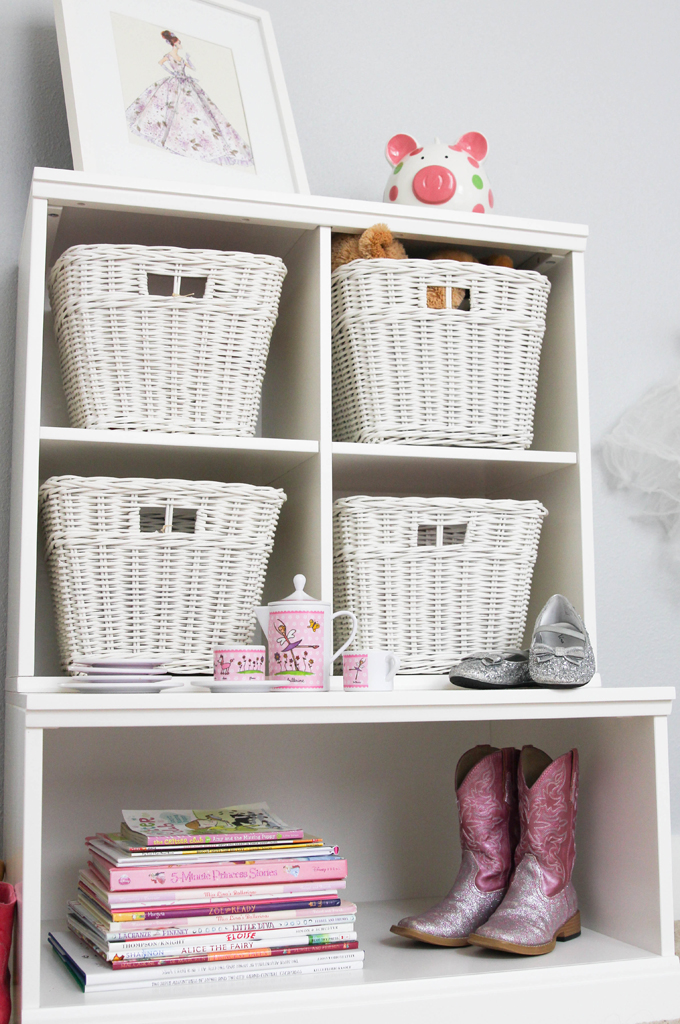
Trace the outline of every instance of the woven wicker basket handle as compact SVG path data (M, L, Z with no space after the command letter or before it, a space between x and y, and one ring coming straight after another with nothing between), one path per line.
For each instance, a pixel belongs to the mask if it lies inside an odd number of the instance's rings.
M183 502L180 506L169 500L166 504L150 505L139 505L134 510L135 514L132 525L133 532L155 534L163 534L176 533L189 534L205 532L206 520L206 511L203 507Z
M205 299L213 299L215 287L215 269L206 270L184 265L177 265L172 269L165 270L153 264L148 264L142 271L140 278L140 295L145 296L160 296L168 298L192 298L198 301ZM170 281L172 281L172 290L170 293ZM162 286L167 280L167 287ZM182 285L183 279L185 284L184 289Z
M441 282L427 278L425 290L425 300L422 304L432 309L449 311L455 310L462 314L472 311L475 307L474 295L476 282L467 280L463 278L453 280L449 279ZM468 309L460 309L461 301L467 291L469 305ZM455 305L453 300L457 292L458 293ZM443 298L443 306L440 304Z
M468 522L460 522L460 516L454 521L448 524L443 521L419 523L417 530L417 547L431 546L442 547L464 544L467 536Z

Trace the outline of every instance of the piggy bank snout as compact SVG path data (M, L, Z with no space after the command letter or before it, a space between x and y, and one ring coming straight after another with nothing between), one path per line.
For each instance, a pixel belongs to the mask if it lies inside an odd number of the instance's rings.
M433 164L420 169L413 178L412 190L417 200L423 203L434 205L446 203L454 196L456 189L456 179L452 171L447 167L441 165Z

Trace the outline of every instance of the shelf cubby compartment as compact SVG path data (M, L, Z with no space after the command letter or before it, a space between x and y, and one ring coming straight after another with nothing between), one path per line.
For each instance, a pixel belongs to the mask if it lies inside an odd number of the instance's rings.
M293 574L305 572L308 592L332 602L332 504L334 496L357 493L503 497L541 500L551 513L544 522L528 622L551 592L565 592L579 605L593 637L595 618L584 291L585 227L298 195L236 194L199 187L89 178L85 173L37 169L34 176L20 260L15 389L6 700L5 847L8 875L21 894L13 976L17 1023L142 1022L228 1021L263 1024L390 1020L404 1024L424 1014L515 1024L600 1024L604 1018L638 1021L680 1017L680 971L673 947L666 721L675 691L654 686L618 689L593 683L571 692L536 690L481 693L452 688L444 676L398 677L393 693L343 693L336 677L327 693L219 695L192 685L176 693L95 696L61 692L51 601L41 560L36 509L40 480L55 473L207 477L281 486L287 493L262 600L290 594ZM100 828L115 827L122 806L190 806L200 793L202 803L267 799L284 816L339 842L351 865L347 896L362 903L357 926L367 965L358 976L301 977L221 987L83 996L44 942L44 922L62 918L83 857L82 839ZM552 286L539 375L533 446L528 451L333 444L331 433L330 243L333 231L359 232L383 221L416 257L444 244L483 253L506 251L519 266L548 273ZM44 284L47 270L69 245L97 242L174 245L269 253L283 258L288 269L264 381L257 437L241 439L131 431L74 431L68 421ZM456 867L457 845L453 775L459 753L478 742L538 744L555 756L577 745L583 764L576 879L585 925L583 936L547 957L517 959L479 950L415 948L389 934L389 923L445 893Z
M414 1012L447 1013L452 1005L484 1024L497 1020L505 1000L510 1019L600 1022L602 1003L664 1018L676 1007L677 962L673 954L670 863L666 850L669 821L665 790L655 782L667 769L664 730L674 691L668 687L643 687L599 690L440 694L200 695L199 705L181 694L128 699L46 694L14 694L8 707L8 757L31 784L23 799L6 811L11 873L22 870L15 836L30 844L31 886L24 889L21 949L42 951L23 963L26 1022L111 1020L123 1011L132 1024L148 1020L258 1020L273 1024L279 1013L309 1023L332 1004L339 1018L352 1012L361 1020L394 1005L397 1020L408 1021ZM198 997L191 986L84 997L44 940L49 921L63 924L65 902L73 897L87 833L115 827L124 806L189 806L197 789L206 802L267 798L282 816L338 843L350 866L345 897L360 904L356 928L367 959L361 976L286 979L206 986ZM453 774L458 757L475 742L505 746L533 743L555 755L577 745L581 764L575 881L584 925L583 935L547 957L517 958L471 949L455 951L419 946L392 936L388 927L406 913L431 905L447 891L460 858Z

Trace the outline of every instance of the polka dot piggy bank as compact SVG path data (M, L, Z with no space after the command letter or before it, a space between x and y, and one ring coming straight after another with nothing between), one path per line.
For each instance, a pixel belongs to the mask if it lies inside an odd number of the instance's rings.
M484 213L493 209L494 199L487 175L481 165L487 155L488 147L485 137L479 133L471 132L462 136L455 145L442 144L437 138L433 144L422 147L409 135L401 134L393 136L386 145L386 156L393 169L384 192L384 202L442 207L467 212Z

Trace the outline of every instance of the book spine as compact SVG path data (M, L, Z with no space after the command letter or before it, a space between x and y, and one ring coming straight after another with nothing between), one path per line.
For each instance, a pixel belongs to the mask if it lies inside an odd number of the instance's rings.
M206 926L183 929L150 929L142 931L136 930L111 932L84 917L72 915L80 927L86 927L104 943L137 942L147 945L151 942L156 942L173 939L180 941L187 938L220 937L228 934L228 930L223 926L214 927ZM322 933L331 934L354 930L356 919L353 915L336 923L327 919L321 925L309 923L298 928L295 922L287 922L289 928L253 930L255 935L260 938L269 937L270 944L278 939L279 933L298 934ZM247 927L243 928L239 927L235 931L249 931Z
M254 888L236 887L232 890L224 889L214 892L207 890L171 890L162 894L166 898L148 899L138 899L130 898L121 900L107 899L100 893L100 898L111 910L144 909L152 909L158 906L178 906L202 904L211 905L215 903L271 899L314 898L335 897L339 889L345 887L344 880L331 889L329 885L302 884L298 887L284 886L265 887L265 891L261 892ZM187 892L196 894L187 899ZM132 897L138 894L130 893Z
M132 968L142 968L156 966L171 966L184 963L198 963L225 960L239 960L264 957L282 957L299 955L310 952L314 947L306 946L276 947L267 947L245 950L237 950L223 953L205 954L196 956L161 958L142 962L131 960L122 960L112 961L111 965L114 970L122 970ZM328 951L358 949L358 940L344 942L330 943L325 947Z
M287 958L285 962L262 960L249 964L242 961L224 961L166 967L155 967L119 972L106 971L88 978L86 991L114 991L129 987L149 987L152 983L181 984L185 981L200 983L237 978L246 974L251 978L270 976L269 972L276 970L282 971L300 967L310 971L313 966L328 968L336 965L363 964L365 954L363 950L315 953Z
M129 854L108 848L96 842L87 842L86 847L88 854L95 854L103 860L107 868L112 867L122 869L134 867L182 868L191 865L234 863L288 859L292 858L305 860L314 859L327 859L339 854L339 846L325 846L320 843L312 844L289 844L259 848L250 846L223 848L201 847L145 850L141 853Z
M299 916L277 913L261 917L231 918L212 918L203 923L207 919L195 918L188 921L179 918L179 924L166 927L159 926L154 922L141 922L130 928L122 924L109 927L79 901L68 901L69 913L82 921L108 941L128 939L161 938L169 936L216 934L234 930L250 930L262 933L292 929L327 930L331 927L342 927L356 922L356 906L346 903L340 906L341 914L323 911Z
M342 901L338 898L320 898L322 899L288 900L277 900L253 902L216 904L211 906L201 905L194 906L183 904L177 907L163 907L126 912L112 911L107 915L113 921L157 920L171 919L181 917L187 918L194 917L232 916L270 912L280 910L285 911L332 907L339 906Z
M241 981L265 978L273 978L303 975L313 975L363 970L364 965L362 960L341 963L332 963L307 966L290 966L270 968L263 970L249 970L213 975L183 976L160 979L151 979L147 982L135 981L125 985L126 978L122 975L123 985L98 985L93 988L87 985L86 990L99 992L174 987L180 985L202 985L216 981L235 983Z
M97 889L83 884L79 891L93 895L101 905L111 911L152 909L159 906L175 907L203 905L210 906L216 903L237 902L249 900L258 901L276 899L299 899L333 897L337 896L339 887L343 888L346 884L342 881L335 884L334 888L329 887L334 883L303 883L298 886L235 887L215 891L207 890L187 889L175 891L171 890L158 893L136 892L125 894L117 893L111 894L102 889Z
M283 831L249 832L218 834L207 834L199 835L190 833L178 835L163 835L143 834L130 831L126 831L127 836L133 837L146 846L201 845L225 844L249 842L269 842L304 838L303 830L292 829Z
M251 863L202 864L197 866L146 868L142 867L124 868L110 867L100 856L91 853L92 862L110 891L132 891L155 890L167 887L173 889L205 887L253 886L280 883L324 882L331 880L341 880L347 877L347 861L342 858L303 860L260 861Z
M179 916L169 920L167 924L159 923L155 920L135 919L132 925L129 921L117 922L94 900L79 892L77 901L73 901L76 907L82 907L101 927L113 930L127 930L131 927L140 929L155 928L192 928L196 925L218 925L224 930L230 930L236 927L250 927L255 922L271 923L274 928L282 927L279 922L287 920L317 919L321 917L331 917L335 914L357 914L357 905L341 900L339 906L330 908L291 908L275 911L257 911L232 915L219 914L215 915L194 915L190 917Z
M176 957L189 957L241 950L275 949L284 948L292 943L299 947L323 947L357 939L357 933L353 931L327 935L292 935L282 936L278 944L273 946L271 935L267 939L247 938L219 942L159 943L112 943L103 951L105 960L123 959L137 961L155 960Z
M194 887L143 889L133 888L129 890L120 886L112 892L94 864L90 863L87 871L79 874L79 884L92 891L108 906L120 908L171 905L178 903L218 902L266 898L280 896L335 894L337 890L346 886L345 879L325 879L313 881L298 881L290 878L279 883L265 883L258 885L232 885L206 888Z

